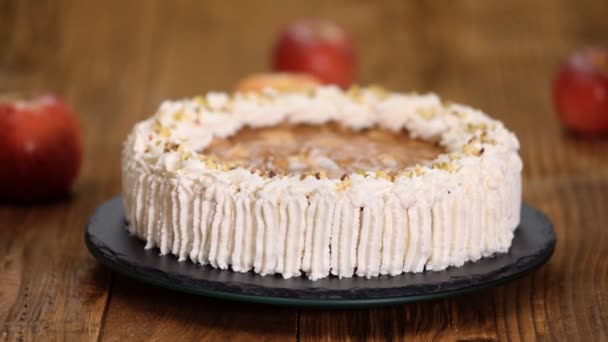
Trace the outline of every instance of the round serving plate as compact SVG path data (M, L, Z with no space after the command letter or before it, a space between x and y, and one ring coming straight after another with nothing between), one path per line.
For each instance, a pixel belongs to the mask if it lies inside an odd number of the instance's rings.
M333 276L313 282L303 276L284 280L280 275L261 276L252 272L240 273L227 270L220 270L186 261L180 262L172 255L159 256L159 249L144 249L144 242L130 235L127 230L121 197L116 197L102 204L92 216L86 228L85 239L88 249L100 262L115 271L143 282L173 290L217 298L269 304L308 307L361 307L416 302L452 296L496 286L520 277L534 270L546 262L552 254L556 243L556 239L551 223L545 215L530 206L522 205L521 224L517 229L509 252L467 263L461 267L451 267L443 271L378 277L369 279L358 277L339 279Z

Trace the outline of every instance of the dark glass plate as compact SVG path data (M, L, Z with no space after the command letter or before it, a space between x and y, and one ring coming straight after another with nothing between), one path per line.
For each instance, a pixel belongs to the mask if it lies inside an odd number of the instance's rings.
M178 291L218 298L277 305L316 307L360 307L415 302L457 295L499 285L525 275L545 263L552 254L557 241L551 223L546 216L539 211L524 204L522 208L521 223L515 233L513 243L508 253L467 263L461 267L452 267L443 271L380 277L368 279L359 277L339 279L333 276L313 282L304 277L284 279L280 276L261 276L252 272L240 273L195 264L189 261L180 262L172 255L160 256L158 249L144 250L144 242L130 235L127 230L121 197L116 197L102 204L92 216L86 229L85 239L88 249L102 263L113 270L146 283Z

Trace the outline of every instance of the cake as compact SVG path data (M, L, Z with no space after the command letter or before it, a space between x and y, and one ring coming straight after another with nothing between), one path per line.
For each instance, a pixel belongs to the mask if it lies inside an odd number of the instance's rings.
M388 91L377 86L355 87L345 91L333 86L321 86L298 92L282 92L269 88L259 93L249 92L228 94L215 92L189 99L164 102L153 116L135 125L124 145L122 157L124 204L129 233L145 241L145 248L158 248L161 255L172 254L180 260L241 272L251 271L263 275L278 274L285 278L304 275L313 281L333 275L338 277L396 275L406 272L439 271L507 251L520 220L522 163L518 153L518 140L502 123L469 106L444 102L434 94L407 94Z

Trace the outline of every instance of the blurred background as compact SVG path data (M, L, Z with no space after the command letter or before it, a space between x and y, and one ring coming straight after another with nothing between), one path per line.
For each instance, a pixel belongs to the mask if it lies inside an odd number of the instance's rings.
M446 1L188 1L134 0L76 1L0 0L0 93L46 89L61 96L77 113L83 130L84 162L71 199L42 207L0 206L0 321L5 320L4 332L14 337L20 331L25 337L45 333L32 322L45 321L53 335L73 330L95 339L104 319L115 324L105 328L104 336L119 338L140 331L149 322L161 319L187 336L201 338L200 316L220 322L217 329L243 331L251 338L267 334L291 337L297 326L303 339L329 335L385 336L374 328L374 317L380 325L403 335L425 333L435 336L434 328L458 327L460 335L483 339L512 336L590 338L606 333L608 242L605 204L608 200L608 141L604 138L580 138L564 132L557 118L551 96L552 80L561 61L575 49L608 45L608 2L595 0L482 1L478 0ZM272 48L282 27L301 17L326 18L339 24L352 34L358 58L357 83L374 83L398 91L436 92L447 100L469 104L503 121L520 138L524 163L524 200L547 213L554 222L559 242L555 255L542 271L513 284L477 295L425 304L404 306L385 311L319 312L261 309L220 303L141 286L118 276L113 277L88 254L82 241L82 231L91 212L103 201L120 193L120 148L133 124L151 115L163 100L193 96L212 90L231 90L239 79L250 73L271 70ZM29 309L23 309L25 291L35 298L54 298L30 303ZM170 337L171 330L159 331L149 327L155 338ZM252 327L251 316L259 319L259 327ZM415 325L415 321L428 319L428 325Z
M95 164L107 168L113 182L118 180L118 148L133 123L152 114L162 100L190 96L212 90L230 90L238 79L249 73L270 70L272 46L281 28L291 21L303 17L319 17L332 20L344 27L354 38L358 55L358 82L362 84L376 83L395 90L424 92L433 91L447 99L472 105L502 120L526 142L534 135L538 144L556 144L540 138L544 135L554 137L560 129L551 104L551 82L558 63L572 50L606 43L608 7L601 1L475 1L305 1L116 1L21 1L0 0L0 92L45 88L63 96L79 115L85 130L85 171ZM540 158L530 150L529 158ZM97 139L108 135L114 139ZM533 147L524 142L524 149Z

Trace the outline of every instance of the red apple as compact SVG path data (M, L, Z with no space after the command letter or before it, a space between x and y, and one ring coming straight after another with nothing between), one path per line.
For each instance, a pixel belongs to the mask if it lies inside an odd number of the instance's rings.
M560 118L565 127L575 132L585 135L597 135L608 132L608 49L590 48L575 52L560 66L553 84L553 99Z
M0 199L12 201L34 201L52 199L67 194L80 169L83 149L81 131L75 114L59 99L50 95L42 95L29 99L18 99L0 100L0 177Z
M347 88L355 81L356 65L356 59L353 41L345 30L333 22L319 19L305 19L294 22L284 29L275 45L273 60L273 67L275 71L285 71L310 73L318 78L325 84L336 84L343 88Z
M302 91L320 84L319 80L312 76L313 75L298 73L256 73L245 77L238 81L235 88L236 91L246 92L249 91L257 92L269 87L282 91Z

